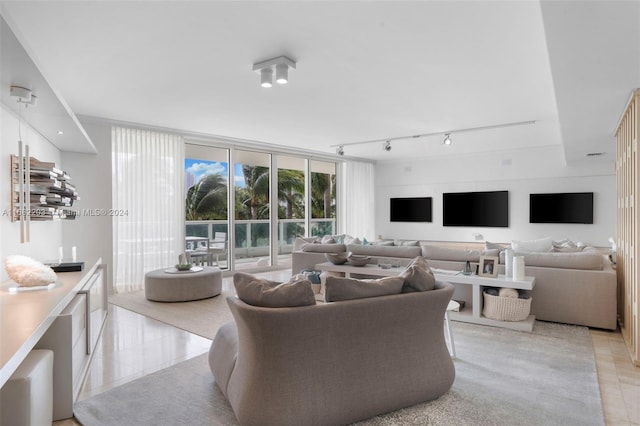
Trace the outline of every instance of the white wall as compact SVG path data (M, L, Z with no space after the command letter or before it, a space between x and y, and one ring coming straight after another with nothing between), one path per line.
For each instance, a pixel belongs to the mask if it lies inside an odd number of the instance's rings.
M450 241L475 241L474 233L482 234L482 239L495 242L550 237L556 239L569 238L575 241L582 241L598 246L609 246L608 238L615 235L616 223L616 186L615 171L604 166L581 167L565 167L561 147L546 147L534 150L512 151L480 155L439 158L399 162L381 162L376 165L376 234L386 238L393 238ZM442 227L442 192L489 191L494 190L509 190L509 228ZM594 224L529 224L529 193L594 192ZM402 223L389 221L389 199L395 197L433 197L433 223Z
M98 150L98 154L86 154L66 152L62 152L62 161L65 169L72 178L81 198L74 206L78 211L78 216L75 221L64 221L63 226L64 242L68 247L77 246L78 260L88 259L92 262L96 259L101 258L108 268L108 282L110 287L112 280L112 217L109 212L112 206L111 161L111 126L90 120L81 120L81 124Z
M0 241L0 259L2 259L2 266L0 270L0 282L8 279L4 265L4 260L6 256L17 254L28 256L40 261L54 260L58 258L58 249L62 244L62 226L60 221L32 221L30 228L30 242L20 244L20 233L19 222L11 222L10 211L10 189L9 177L10 155L18 155L18 116L2 104L0 115L2 143L0 149L0 176L2 176L0 188ZM58 149L36 131L25 124L23 115L23 122L21 126L23 143L29 145L30 155L42 161L53 162L57 165L61 165L61 155Z

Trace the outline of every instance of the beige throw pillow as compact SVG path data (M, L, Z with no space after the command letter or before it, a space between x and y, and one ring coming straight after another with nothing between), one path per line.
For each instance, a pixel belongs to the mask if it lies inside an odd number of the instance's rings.
M433 290L435 286L435 278L432 271L427 262L423 257L419 256L412 261L400 275L404 281L402 291L403 293L412 292Z
M389 295L401 293L402 287L404 282L403 278L399 276L393 277L386 277L378 279L361 279L363 280L349 278L326 276L325 299L326 302L333 302L356 299Z
M290 281L282 283L256 277L250 274L238 272L233 275L235 289L238 296L243 302L255 306L276 308L281 307L292 307L314 305L316 304L314 293L312 289L311 282L303 276L294 276Z

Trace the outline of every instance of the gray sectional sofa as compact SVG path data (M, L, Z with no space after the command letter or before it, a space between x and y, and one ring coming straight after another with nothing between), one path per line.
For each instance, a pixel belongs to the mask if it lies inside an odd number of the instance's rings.
M617 325L617 286L616 273L606 255L596 250L586 250L574 253L552 252L528 253L515 253L525 256L525 274L536 278L535 287L531 293L532 299L531 313L541 320L614 330ZM415 256L423 256L428 260L431 267L452 270L462 270L467 259L473 264L478 262L481 255L501 256L500 273L504 273L504 255L500 249L481 250L475 249L449 248L441 244L428 244L423 242L420 246L404 246L344 244L305 244L292 253L292 269L294 273L304 269L313 269L315 264L325 262L324 251L329 250L336 252L350 251L356 254L365 254L371 256L371 262L377 262L381 259L396 259L403 265L408 263ZM460 293L464 291L466 286L457 286L454 298L464 298Z
M455 370L444 339L443 328L445 310L454 290L450 284L436 282L436 288L432 290L305 306L276 308L252 306L235 297L228 297L227 301L235 321L220 327L209 352L209 363L218 386L228 399L239 422L244 425L333 425L346 424L437 398L449 390L454 381Z

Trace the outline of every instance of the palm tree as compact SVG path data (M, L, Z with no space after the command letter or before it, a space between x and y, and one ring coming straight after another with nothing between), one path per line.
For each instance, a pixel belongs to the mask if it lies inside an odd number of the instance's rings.
M312 173L311 177L312 205L312 218L330 218L335 217L335 212L332 211L332 205L334 200L335 188L335 175L322 173Z
M244 165L242 167L249 199L243 200L243 204L249 205L251 214L251 220L269 218L269 167Z
M227 181L221 174L207 174L195 184L188 189L186 199L186 220L204 220L227 219Z
M281 204L284 204L284 213L279 215L280 219L304 218L304 176L303 172L299 170L283 169L278 169L278 199Z

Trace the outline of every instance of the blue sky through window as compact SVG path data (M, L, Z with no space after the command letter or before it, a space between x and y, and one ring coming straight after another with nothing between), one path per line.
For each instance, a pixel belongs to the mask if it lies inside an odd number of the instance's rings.
M228 163L226 162L207 161L207 160L185 158L184 171L185 169L185 191L202 179L205 175L218 173L227 178L228 176ZM235 181L235 185L244 189L246 186L242 169L242 164L235 164L234 169Z

